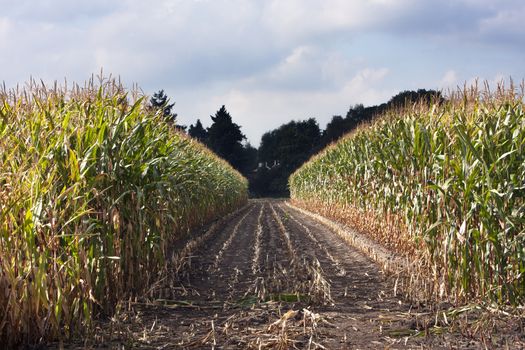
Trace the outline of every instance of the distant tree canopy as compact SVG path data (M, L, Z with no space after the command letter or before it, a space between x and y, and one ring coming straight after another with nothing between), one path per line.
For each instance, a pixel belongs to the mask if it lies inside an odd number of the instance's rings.
M282 125L278 128L267 132L263 136L258 150L248 144L243 144L245 137L241 131L241 127L234 122L224 105L211 117L212 123L206 130L199 119L188 130L190 136L195 138L206 144L210 149L223 158L250 180L250 190L253 196L287 196L289 192L287 186L289 175L299 167L313 155L330 143L336 141L345 134L352 131L362 123L371 121L377 116L392 108L400 108L408 104L421 103L442 102L443 98L439 91L421 89L416 91L404 91L392 97L388 102L376 106L364 107L361 103L351 106L344 117L336 114L327 125L323 132L314 118L300 121L292 121ZM154 95L158 108L167 108L167 115L171 115L171 105L161 89L158 95Z
M201 119L197 119L196 123L189 126L188 133L190 136L204 143L206 142L208 134L206 130L203 126L200 120Z
M292 121L279 127L279 128L266 133L262 136L261 143L259 150L259 160L269 166L281 164L283 168L290 169L295 169L308 159L312 150L317 146L321 137L320 127L314 117L304 121Z
M361 103L350 107L344 119L340 116L334 116L327 126L323 133L321 143L321 148L338 139L345 134L353 130L361 123L370 121L375 117L383 113L392 108L399 108L416 103L422 103L429 104L433 102L441 103L444 99L439 91L420 89L416 91L404 91L394 96L386 103L374 106L364 107Z
M257 169L258 161L258 150L249 143L243 146L243 151L241 157L241 165L239 169L238 169L245 177L250 178L253 172Z
M444 101L441 92L433 90L419 89L416 91L404 91L399 93L390 99L387 104L387 108L396 107L402 107L408 104L420 103L429 104L434 102L441 103Z
M175 103L170 103L170 100L163 90L159 90L158 92L154 93L150 100L150 107L155 110L160 110L165 118L167 122L172 123L178 129L182 131L186 130L186 126L180 125L176 123L177 117L176 113L172 112L172 108L174 107Z
M345 132L345 130L349 129L347 121L343 117L339 115L333 116L331 121L327 124L326 128L323 132L322 137L323 143L329 143L340 138Z
M257 166L257 149L250 145L250 143L242 144L246 138L241 131L241 127L233 121L231 116L224 105L211 117L212 123L206 130L199 119L193 124L189 126L188 134L206 145L219 156L229 162L235 168L248 178Z
M165 118L170 121L175 122L177 115L176 113L172 113L172 109L176 103L169 103L170 101L166 94L165 94L164 90L160 90L154 94L150 99L150 106L156 110L161 110Z
M287 187L287 180L289 175L309 158L317 148L321 139L321 132L318 124L314 117L304 121L292 121L279 127L278 129L265 133L262 137L258 155L259 162L263 164L258 170L257 176L252 179L251 184L252 192L262 195L284 196L289 194Z
M213 123L207 130L206 144L218 155L228 161L234 168L239 169L242 167L243 149L242 141L245 139L245 135L241 131L240 126L232 121L232 118L223 105L216 113L215 116L211 116Z

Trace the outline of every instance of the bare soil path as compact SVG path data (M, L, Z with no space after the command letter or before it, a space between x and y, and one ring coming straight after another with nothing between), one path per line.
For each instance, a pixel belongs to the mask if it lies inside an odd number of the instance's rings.
M276 200L252 200L249 204L228 219L210 236L200 240L188 256L186 267L177 274L177 280L166 289L162 297L149 302L133 303L129 312L123 314L108 344L145 349L363 349L477 348L478 344L455 334L435 335L415 335L423 326L424 310L416 309L400 297L393 295L393 285L371 260L349 246L338 236L322 224Z

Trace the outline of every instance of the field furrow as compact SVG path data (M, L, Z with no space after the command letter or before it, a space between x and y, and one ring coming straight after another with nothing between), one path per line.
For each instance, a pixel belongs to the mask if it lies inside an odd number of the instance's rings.
M434 336L425 338L417 335L424 331L425 313L393 294L393 284L386 279L373 262L349 246L336 234L322 224L276 200L252 200L249 205L228 217L210 233L202 235L191 251L191 264L184 265L185 277L172 286L173 291L171 299L158 299L129 305L134 317L121 320L119 336L113 335L113 339L133 339L133 346L140 348L169 348L274 349L302 348L317 349L380 348L403 349L407 347L430 346L434 348L446 348L450 346L477 347L458 336Z

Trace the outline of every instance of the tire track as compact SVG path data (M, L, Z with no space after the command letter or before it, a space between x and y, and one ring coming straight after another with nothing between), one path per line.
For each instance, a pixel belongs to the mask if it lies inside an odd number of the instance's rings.
M215 257L215 260L212 267L211 272L217 272L220 270L219 267L225 251L229 249L238 232L241 225L257 206L253 206L246 214L244 214L234 227L232 231L226 240L218 251Z
M358 290L369 289L370 285L382 286L384 278L382 274L370 259L359 252L349 247L338 235L300 213L287 208L280 207L289 217L294 219L289 220L290 226L296 227L290 231L295 233L294 240L305 246L310 246L310 251L313 249L312 244L305 243L303 237L315 243L318 248L314 250L314 254L317 253L323 269L327 274L326 278L330 281L334 298L339 298L341 303L352 299L357 305L361 304L366 305L371 301L371 294L361 293ZM384 288L378 288L374 295L381 294L381 298L385 292ZM305 234L300 235L301 231ZM311 237L307 234L310 233Z
M288 220L285 221L285 225L290 226L290 232L299 232L304 233L300 238L297 234L293 238L295 242L309 248L309 254L317 258L321 261L329 260L323 264L327 269L329 264L339 277L346 276L346 270L344 266L344 262L339 258L333 255L327 245L320 242L320 241L312 231L316 231L315 228L307 226L303 223L290 211L285 209L280 204L276 206L280 209L279 210ZM313 244L304 244L303 239L304 238L308 239Z
M139 312L133 311L126 327L134 332L135 346L147 348L178 348L191 349L214 348L235 349L286 348L337 349L360 348L365 349L387 348L396 349L434 346L427 338L406 336L403 340L390 335L399 330L412 334L413 314L412 306L386 294L390 286L374 263L344 242L342 238L323 225L299 212L284 206L280 200L251 200L249 205L225 219L204 234L192 240L176 256L184 263L174 266L186 278L177 280L181 286L171 286L178 291L171 300L159 300L141 305Z
M266 204L262 204L257 220L257 224L255 242L253 255L252 266L251 265L253 275L257 275L260 271L260 264L261 248L262 242L261 242L263 234L263 229L262 220Z
M295 292L305 294L309 300L317 303L330 304L333 302L331 295L331 287L329 281L325 278L325 274L318 259L312 249L304 245L300 240L296 239L297 232L289 231L272 203L270 203L273 218L277 223L281 233L285 239L286 245L290 259L290 270L293 271L293 276L295 280Z
M191 302L203 302L208 294L214 295L214 291L206 287L211 281L212 275L209 270L213 269L216 260L215 255L209 254L212 252L219 252L224 245L228 245L231 243L226 243L245 220L254 209L256 204L251 203L231 217L226 219L224 223L187 243L183 250L185 262L183 266L185 269L180 274L185 277L180 280L179 295L174 295L174 297L194 298L195 300L187 300ZM181 261L181 256L177 258Z

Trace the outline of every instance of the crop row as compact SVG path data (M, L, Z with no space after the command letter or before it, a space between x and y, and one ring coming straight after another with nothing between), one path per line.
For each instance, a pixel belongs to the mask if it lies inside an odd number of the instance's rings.
M525 299L525 123L523 96L512 87L506 90L501 88L495 93L481 93L475 88L456 94L450 100L427 106L410 106L403 110L393 111L372 124L363 126L310 160L292 175L289 180L292 199L299 204L345 222L368 234L375 240L403 256L408 256L418 266L410 273L420 273L420 280L425 280L429 297L446 298L456 301L485 298L501 303L521 304Z
M163 273L174 242L198 227L243 205L247 198L247 182L240 174L201 145L182 134L158 112L148 107L143 98L125 90L116 80L102 80L67 89L56 86L49 88L32 82L23 90L0 92L0 344L30 343L44 339L56 339L82 333L89 328L94 315L112 315L119 300L139 295Z

